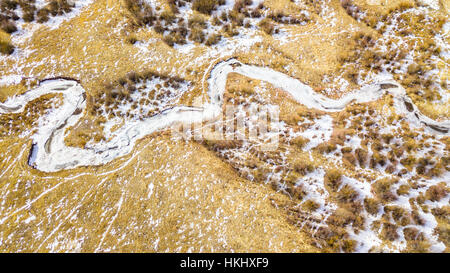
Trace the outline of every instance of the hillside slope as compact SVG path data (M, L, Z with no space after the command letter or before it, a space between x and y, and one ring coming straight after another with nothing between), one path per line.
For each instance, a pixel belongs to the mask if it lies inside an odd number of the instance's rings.
M396 252L449 252L450 181L449 32L449 1L283 0L224 1L201 0L109 0L45 1L0 0L0 225L0 252L94 252ZM267 126L277 131L276 149L266 149L268 139L238 138L216 138L227 124L218 116L230 109L239 112L230 122L239 124L239 113L244 116L245 134L255 127L253 109L276 109L276 119ZM177 139L172 128L179 121L186 125L185 139ZM199 132L191 129L201 128L203 138L188 137ZM195 113L201 113L203 120L195 120Z

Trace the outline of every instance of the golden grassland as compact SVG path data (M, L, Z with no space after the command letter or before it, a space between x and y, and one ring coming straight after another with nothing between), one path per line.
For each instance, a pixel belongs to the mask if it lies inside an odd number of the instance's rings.
M1 146L11 151L7 154L2 153L2 170L7 172L2 175L3 209L2 216L7 218L2 224L2 251L157 251L317 251L302 232L287 223L286 218L272 205L272 200L287 199L285 195L275 193L268 187L251 183L237 176L233 170L200 145L191 143L172 143L170 135L151 136L141 141L133 154L104 167L83 168L77 171L45 174L32 170L26 163L29 143L21 139L11 137L2 140ZM124 19L125 12L118 1L95 1L85 12L54 30L42 29L23 45L34 52L27 57L7 64L11 68L22 64L24 75L31 74L40 79L53 75L62 75L79 79L89 95L101 92L102 82L122 76L131 71L158 70L165 72L178 71L190 80L200 82L204 72L208 69L210 60L192 65L197 55L202 54L202 50L185 60L161 41L151 45L151 63L133 46L125 42L128 32L127 27L115 34L110 30L129 21ZM15 86L1 87L2 99L26 91L28 86L22 83ZM142 32L136 34L141 40L150 39L155 34ZM27 224L22 221L34 214L38 219ZM153 194L148 199L150 182L154 185ZM9 70L4 69L2 75L14 74L14 69ZM10 158L8 154L22 154L21 158ZM170 165L177 171L165 173ZM191 72L186 72L187 67L191 67ZM49 61L40 64L41 59ZM126 234L125 238L118 234Z
M283 195L272 191L267 187L249 182L237 176L233 170L198 144L180 142L174 143L169 134L157 134L141 140L134 153L107 166L86 168L75 171L66 171L51 175L44 175L30 169L26 164L27 156L25 152L2 178L3 207L8 208L1 217L7 217L2 224L2 251L129 251L133 252L148 251L270 251L316 251L300 231L287 224L286 220L271 203L275 201L288 199ZM28 145L22 141L12 139L6 143L16 153ZM23 220L33 215L38 218L27 225ZM12 160L2 160L2 171L10 164Z
M76 170L47 174L31 169L26 163L31 142L18 137L18 133L0 139L0 148L6 152L0 153L0 227L0 252L65 251L88 252L92 251L139 252L168 251L261 252L305 252L353 250L352 242L345 239L340 245L331 237L325 237L326 247L319 250L305 229L299 229L297 225L304 215L293 209L303 193L294 186L295 180L313 169L321 167L330 172L326 181L331 181L333 169L345 170L334 178L337 182L342 173L350 177L362 177L368 181L376 181L377 174L354 168L362 154L343 152L343 161L337 164L326 159L326 150L339 142L339 129L343 130L341 122L354 113L362 110L356 106L341 113L331 114L337 128L331 141L309 153L301 151L305 142L298 138L293 145L284 142L281 147L290 151L288 161L291 166L287 171L288 194L281 192L275 187L247 179L234 164L221 157L207 144L190 141L175 142L169 133L158 133L140 140L131 154L104 166L80 168ZM359 86L351 81L341 63L342 55L352 54L355 32L365 33L376 38L380 36L374 29L348 15L338 0L329 2L338 13L333 24L316 13L312 13L312 22L305 25L283 25L282 30L289 33L290 39L286 41L261 32L263 39L248 48L238 48L224 55L198 43L187 55L164 43L161 35L147 28L134 28L130 22L134 20L121 1L96 0L79 15L55 29L41 27L30 39L14 46L28 53L1 61L0 77L17 74L31 77L16 85L0 86L0 101L12 95L22 93L36 85L36 80L54 76L71 77L80 80L89 97L97 97L104 92L105 83L118 80L131 72L153 71L172 76L179 76L194 84L193 89L182 97L180 103L189 105L200 96L206 98L206 83L204 77L218 61L234 56L245 63L268 66L297 78L331 97L339 97L342 93L335 84L330 92L325 90L330 85L323 79L341 73L351 82L348 91ZM268 92L261 95L269 102L280 106L280 118L297 130L305 130L303 122L324 114L303 107L275 88L267 86ZM100 141L102 117L91 113L92 100L88 100L88 112L70 132L65 143L82 147L90 137ZM248 97L262 83L233 74L228 81L226 98ZM330 196L330 200L340 202L343 208L330 219L336 223L339 217L360 223L356 216L359 211L349 208L348 196L354 194L350 190ZM448 118L448 101L440 105L415 97L415 102L428 116ZM377 14L388 14L400 6L415 2L396 0L382 6L371 6L361 0L353 3ZM266 0L265 5L272 10L282 10L288 14L298 12L299 8L290 1ZM438 224L448 250L448 223L443 212ZM390 100L386 99L363 106L381 113ZM365 200L367 208L376 207L387 197L380 193L375 200ZM331 226L333 236L345 236L338 223ZM449 1L441 1L442 11L448 13ZM0 31L0 41L10 41L10 36ZM358 119L352 131L345 131L344 135L354 134L358 129ZM304 209L314 210L315 203L304 203ZM408 246L410 251L424 247L416 244ZM441 63L441 71L448 71L448 63ZM384 238L389 242L389 224ZM263 179L265 170L256 168ZM304 5L312 11L320 7Z

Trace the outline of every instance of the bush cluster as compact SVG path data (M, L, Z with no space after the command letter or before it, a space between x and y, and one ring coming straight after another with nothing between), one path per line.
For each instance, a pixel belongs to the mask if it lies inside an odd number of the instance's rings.
M250 18L263 18L263 13L264 5L260 4L252 9L253 0L237 0L232 9L222 11L218 12L220 6L224 5L226 1L222 0L169 0L170 10L153 10L151 6L142 0L125 0L126 6L132 15L136 26L150 26L156 32L163 36L163 41L170 46L186 44L189 41L203 44L210 46L219 43L224 35L229 37L238 35L240 27L250 28L254 27L260 29L270 35L274 33L278 33L275 23L292 24L306 23L309 19L304 16L288 16L281 12L271 13L257 25L252 24ZM197 13L187 20L183 16L179 10L188 5L192 5L192 9ZM219 28L212 31L208 27L208 23Z
M0 41L0 53L3 54L9 55L13 53L14 51L14 47L11 43L4 41Z
M104 83L103 89L99 93L98 95L92 97L90 112L94 116L101 116L106 113L110 118L117 117L143 118L142 116L131 117L130 113L120 111L119 106L124 103L130 103L132 109L137 109L141 105L149 105L155 100L161 101L164 97L162 96L171 95L171 90L180 88L181 84L187 84L184 79L177 77L173 77L152 71L141 72L143 73L130 72L125 76L117 79L113 81ZM160 84L156 84L153 89L141 96L139 100L137 101L133 99L132 94L133 94L147 88L147 81L157 80L163 83ZM162 110L155 107L155 111Z
M62 15L69 12L74 8L74 4L73 4L67 0L52 0L45 6L39 9L36 6L36 0L0 0L0 29L8 33L13 33L17 30L16 21L22 19L26 22L33 22L44 23L48 21L51 16L55 16ZM18 11L19 7L21 10L20 14Z

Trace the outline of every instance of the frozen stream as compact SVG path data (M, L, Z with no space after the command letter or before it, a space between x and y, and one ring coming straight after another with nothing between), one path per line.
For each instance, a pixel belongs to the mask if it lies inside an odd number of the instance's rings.
M413 126L424 126L431 133L448 135L450 130L450 121L437 122L423 115L407 96L405 91L398 83L391 81L365 86L361 90L348 94L337 100L331 99L317 93L310 87L291 77L268 68L242 64L234 58L217 64L211 71L208 81L210 102L201 108L178 106L162 111L161 113L141 121L131 121L126 123L116 132L116 136L110 141L88 146L84 149L65 145L64 140L67 128L76 124L85 112L86 104L86 94L81 85L75 81L62 79L43 81L40 86L21 95L9 98L4 103L0 103L0 114L15 113L23 111L27 103L44 95L59 93L63 95L63 105L50 111L46 116L42 118L36 133L32 136L33 142L29 158L29 164L39 170L46 172L52 172L84 166L102 165L131 152L137 140L156 131L162 130L177 122L186 122L193 123L209 120L219 115L222 111L223 95L225 91L228 74L234 72L250 78L265 81L288 92L296 101L308 107L330 112L340 111L353 101L362 103L377 100L387 93L394 95L395 107L398 114L404 115Z

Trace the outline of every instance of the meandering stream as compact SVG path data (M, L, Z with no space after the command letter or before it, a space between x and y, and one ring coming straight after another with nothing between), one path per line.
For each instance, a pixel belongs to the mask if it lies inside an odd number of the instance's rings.
M221 113L224 94L229 73L234 72L250 78L264 81L287 92L299 103L311 108L329 112L335 112L343 110L352 101L363 103L377 100L387 93L393 94L395 108L398 114L404 115L413 126L423 126L431 133L448 135L450 130L450 121L437 122L422 114L407 95L405 90L398 83L391 81L366 86L359 90L348 94L337 100L331 99L317 93L310 87L287 75L268 68L244 64L234 59L218 63L211 71L208 80L208 94L211 101L201 108L197 107L178 106L165 110L154 116L143 120L129 121L115 132L115 137L108 141L86 146L85 148L71 147L64 144L66 129L76 124L85 113L86 109L86 93L82 86L74 80L62 79L44 81L36 88L21 95L12 97L0 104L0 114L15 113L23 112L28 102L47 94L63 94L63 105L51 110L40 122L36 132L32 137L33 143L29 157L29 165L41 171L52 172L86 166L102 165L131 152L135 145L136 141L154 132L166 129L176 122L187 122L194 123L212 119Z

